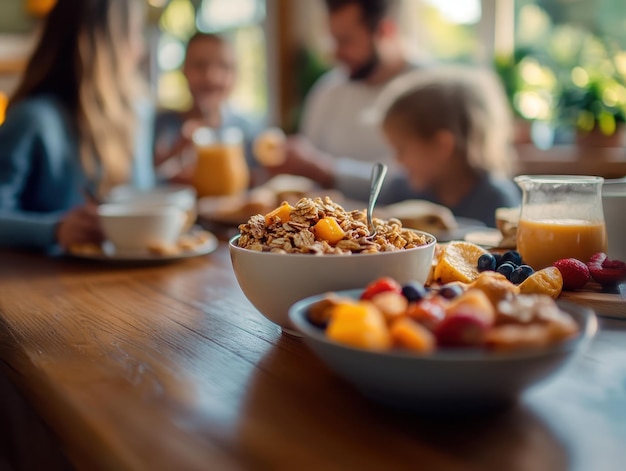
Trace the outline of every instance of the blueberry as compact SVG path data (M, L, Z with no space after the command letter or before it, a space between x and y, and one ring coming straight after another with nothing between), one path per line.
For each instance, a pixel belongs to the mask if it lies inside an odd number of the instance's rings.
M527 265L521 265L512 272L510 276L510 281L515 284L519 284L521 283L534 273L533 268Z
M496 270L502 263L502 254L493 254L494 260L495 258L496 266Z
M501 263L511 262L516 266L518 266L522 264L522 259L520 254L516 251L508 251L503 254L501 259Z
M448 284L441 287L439 291L439 295L446 299L453 299L460 295L464 292L463 288L457 284Z
M510 277L512 273L516 268L513 264L509 262L504 263L498 267L497 272L500 273L510 280Z
M496 258L491 254L484 254L479 257L477 267L479 272L488 271L495 271L496 267Z
M405 298L410 302L415 302L419 301L424 298L427 294L427 290L421 283L415 282L410 282L402 287L402 293Z

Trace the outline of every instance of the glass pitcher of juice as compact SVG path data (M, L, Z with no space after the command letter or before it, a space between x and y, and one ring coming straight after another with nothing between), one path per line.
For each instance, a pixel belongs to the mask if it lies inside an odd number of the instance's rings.
M240 129L236 128L213 129L206 127L200 127L194 131L192 138L196 153L196 168L192 179L192 183L200 197L207 196L230 195L244 191L249 186L249 169L246 161L243 140L243 135Z
M586 263L596 252L607 252L607 238L601 196L603 178L592 176L519 176L514 179L524 192L517 234L517 248L524 261L536 270L551 266L555 261L565 258L575 258Z

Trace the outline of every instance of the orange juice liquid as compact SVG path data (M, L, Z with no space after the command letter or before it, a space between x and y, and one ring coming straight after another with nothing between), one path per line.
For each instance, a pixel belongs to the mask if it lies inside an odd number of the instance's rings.
M517 233L517 248L525 263L531 266L536 270L551 266L555 261L565 258L575 258L586 263L596 252L605 252L607 248L607 238L605 225L601 223L572 219L562 220L542 220L536 221L520 220Z
M192 182L199 196L211 196L235 194L246 189L249 183L249 170L244 155L242 146L238 145L212 145L214 146L197 147L197 163Z

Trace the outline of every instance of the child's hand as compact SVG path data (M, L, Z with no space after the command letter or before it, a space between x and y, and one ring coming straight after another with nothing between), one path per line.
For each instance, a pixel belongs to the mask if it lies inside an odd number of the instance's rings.
M100 244L103 240L103 235L97 213L96 205L88 204L83 206L75 208L66 214L57 227L56 237L59 244L63 249L68 250L72 245L83 244Z

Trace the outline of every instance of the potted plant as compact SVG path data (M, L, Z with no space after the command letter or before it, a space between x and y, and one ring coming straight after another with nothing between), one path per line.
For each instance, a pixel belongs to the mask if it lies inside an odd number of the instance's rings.
M590 81L582 87L572 84L564 88L560 97L559 108L561 117L576 129L576 144L583 147L621 147L626 146L626 102L619 102L619 96L626 92L625 88L621 94L615 91L620 87L624 87L613 79L596 79Z

